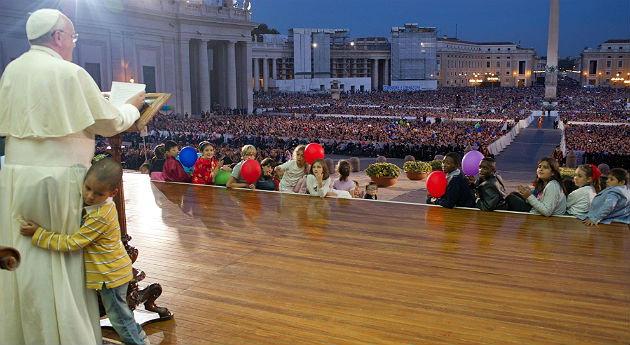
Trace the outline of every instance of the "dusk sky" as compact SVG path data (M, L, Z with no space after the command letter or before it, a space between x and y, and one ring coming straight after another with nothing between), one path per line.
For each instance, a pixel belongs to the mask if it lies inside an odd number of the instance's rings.
M252 0L252 19L286 34L288 29L293 27L312 28L348 28L352 38L376 36L390 38L391 26L401 26L406 23L417 23L421 26L436 27L438 36L454 37L457 23L457 35L459 39L478 42L503 41L520 42L522 47L534 47L538 56L546 56L549 9L549 0L514 1L510 0L437 0L430 1L417 0ZM584 47L595 48L608 39L630 39L630 0L560 0L559 56L578 56Z

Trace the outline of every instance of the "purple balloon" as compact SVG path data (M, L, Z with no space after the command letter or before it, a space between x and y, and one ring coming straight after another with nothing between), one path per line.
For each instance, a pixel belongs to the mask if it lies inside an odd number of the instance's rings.
M477 174L479 170L479 165L481 161L484 157L479 151L473 150L466 153L462 161L462 167L464 174L469 175L467 176L472 176Z

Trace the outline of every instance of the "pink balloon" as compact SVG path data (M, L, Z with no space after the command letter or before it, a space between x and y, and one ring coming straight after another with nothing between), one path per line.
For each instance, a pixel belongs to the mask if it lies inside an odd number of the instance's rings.
M438 198L444 195L446 189L447 183L446 174L442 171L434 171L428 176L426 184L427 190L430 195L435 198Z
M246 161L241 167L240 173L242 178L248 183L253 184L260 176L261 172L261 168L259 164L256 160L251 159Z
M320 144L316 143L310 143L310 144L306 146L304 153L304 157L307 163L310 164L317 159L323 159L325 154L323 148Z

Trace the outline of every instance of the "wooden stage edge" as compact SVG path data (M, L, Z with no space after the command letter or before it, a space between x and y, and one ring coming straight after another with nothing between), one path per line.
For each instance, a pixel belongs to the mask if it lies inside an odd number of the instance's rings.
M417 204L338 199L151 181L147 175L124 173L124 182L128 232L140 254L135 266L146 272L148 281L161 283L164 290L159 303L174 312L174 319L144 326L152 344L628 344L630 339L630 232L627 225L615 224L589 228L573 217L546 217L514 213L448 209ZM110 330L103 335L115 337Z

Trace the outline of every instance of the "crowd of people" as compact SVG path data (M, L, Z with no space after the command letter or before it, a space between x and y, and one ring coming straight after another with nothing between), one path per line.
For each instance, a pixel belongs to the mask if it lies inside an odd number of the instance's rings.
M214 144L218 153L233 159L235 150L246 144L252 144L259 148L260 159L270 157L277 160L295 145L313 142L319 142L328 153L345 155L373 157L379 155L396 158L412 155L421 160L431 160L435 155L453 151L463 152L467 149L475 148L482 150L510 130L513 125L510 121L498 122L478 121L448 121L424 122L420 119L411 120L375 118L353 118L341 117L261 115L253 116L232 115L228 116L215 116L203 119L177 119L171 115L161 114L155 117L150 126L151 130L144 141L137 133L126 133L124 141L129 144L124 153L125 168L137 169L151 153L150 148L166 140L173 140L183 146L195 145L201 140L207 140ZM97 150L104 152L106 147L105 140L100 138Z
M243 144L257 145L263 155L277 159L293 146L311 142L320 142L328 152L341 155L402 157L412 155L421 160L428 160L436 155L452 151L463 152L469 146L482 150L510 130L516 120L526 117L530 110L541 109L544 88L485 88L476 93L472 88L446 88L435 91L412 91L343 93L341 100L332 101L327 93L304 94L256 93L255 108L266 111L261 115L228 115L206 114L200 118L187 117L181 120L172 114L160 114L150 123L151 133L146 139L149 148L170 138L183 145L193 145L200 139L211 140L221 155L233 156ZM603 122L627 122L625 103L614 89L590 89L563 86L558 89L559 118L566 123L572 121ZM584 162L603 163L627 167L629 156L627 126L580 126L570 123L566 125L567 150L584 151ZM152 153L151 149L143 149L140 136L128 134L125 141L132 143L124 152L126 168L137 169ZM449 120L455 118L476 118L472 122Z
M462 166L462 155L456 152L448 152L442 161L442 169L445 174L446 189L443 195L430 195L426 202L449 208L458 207L475 207L485 211L506 210L525 212L547 216L568 214L578 217L587 225L596 225L600 223L621 222L630 224L630 191L627 186L630 179L627 171L621 168L615 168L604 174L595 166L588 164L581 165L575 170L575 179L563 180L557 160L546 156L539 160L532 190L531 186L522 185L509 195L501 178L496 172L496 161L490 157L483 158L478 166L479 179L465 175ZM356 181L349 180L350 164L344 160L339 161L336 168L337 178L332 178L332 173L323 159L316 159L310 162L305 159L306 145L299 145L294 148L290 159L280 165L270 157L260 161L262 172L249 177L243 172L246 165L257 157L258 149L250 144L242 146L239 163L226 165L223 158L216 159L214 145L207 141L199 142L200 157L196 159L193 170L187 174L183 161L176 160L179 149L176 142L168 139L164 144L164 156L156 155L146 170L153 179L169 181L211 185L224 183L227 188L236 187L308 194L321 197L377 199L376 188L371 184L366 185L364 192ZM218 182L221 169L231 173L227 181ZM427 185L428 194L433 193L432 188Z
M590 125L569 124L565 126L566 144L567 151L582 151L583 162L591 164L600 164L604 163L613 166L630 168L630 129L627 124L621 125Z
M599 122L630 123L630 115L627 111L628 96L627 91L610 88L571 88L562 92L558 100L558 110L562 120L565 122L577 121L575 122Z
M344 93L340 100L331 100L330 95L326 93L305 95L301 94L283 93L270 95L266 94L256 94L254 107L269 112L290 113L325 114L358 115L428 118L453 118L508 119L516 120L526 117L523 109L539 109L541 105L540 100L544 90L537 88L500 88L485 88L479 92L473 92L473 88L445 88L433 91L408 91Z

